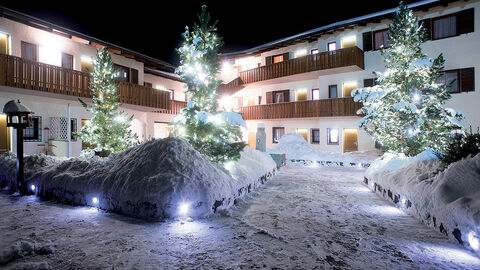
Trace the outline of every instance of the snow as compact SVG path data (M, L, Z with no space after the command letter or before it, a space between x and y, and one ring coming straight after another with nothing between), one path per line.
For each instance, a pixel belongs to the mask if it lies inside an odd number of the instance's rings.
M469 247L474 249L480 232L480 155L469 157L454 163L444 169L433 150L427 150L414 157L407 157L388 152L381 158L374 161L365 174L368 180L369 186L374 189L374 182L383 189L388 190L400 196L399 206L428 225L445 232L450 238L455 239ZM411 207L405 207L405 200L411 201Z
M274 149L270 149L266 152L275 153L286 153L287 164L291 165L295 164L314 165L319 164L335 166L351 166L356 167L359 163L363 166L368 166L370 162L377 158L378 154L372 151L363 151L343 153L337 153L318 150L316 147L306 142L304 138L301 134L292 133L283 135L278 144Z
M103 211L90 207L64 205L54 201L43 201L34 196L11 197L4 191L0 192L0 228L1 234L0 251L22 240L45 245L51 240L55 248L55 253L42 255L38 254L20 257L0 267L7 269L17 269L22 265L40 262L48 263L52 269L399 269L480 269L480 259L444 235L431 229L371 192L361 182L365 171L349 168L327 167L316 168L300 167L284 167L271 180L242 199L225 213L187 222L168 219L163 222L150 222Z
M221 210L225 210L232 206L234 201L262 183L276 171L275 162L267 155L256 150L246 148L241 154L241 159L230 165L231 174L222 166L212 162L205 156L193 149L185 140L177 138L167 138L149 141L103 159L98 157L90 158L83 157L59 160L42 155L27 156L25 160L26 168L26 186L36 185L36 194L45 198L55 198L65 203L83 205L93 205L103 209L145 219L161 219L178 216L179 204L186 203L190 206L189 217L204 217ZM9 185L15 177L15 158L13 154L0 155L0 179L4 178Z

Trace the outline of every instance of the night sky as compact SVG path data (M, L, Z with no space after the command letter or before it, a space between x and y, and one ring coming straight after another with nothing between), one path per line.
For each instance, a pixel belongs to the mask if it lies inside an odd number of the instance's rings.
M385 0L381 1L358 1L354 4L347 1L306 1L300 0L288 1L288 5L277 1L270 2L252 1L231 1L227 0L219 1L210 0L204 1L186 1L182 0L164 1L133 1L131 5L129 1L83 1L79 2L59 1L10 1L0 0L0 5L16 10L97 38L156 58L177 65L178 59L175 49L181 44L181 34L184 30L186 25L192 25L196 20L202 4L206 4L213 18L219 20L218 27L219 33L224 39L225 44L222 51L228 52L246 49L338 21L398 6L398 1ZM404 1L410 3L416 1Z

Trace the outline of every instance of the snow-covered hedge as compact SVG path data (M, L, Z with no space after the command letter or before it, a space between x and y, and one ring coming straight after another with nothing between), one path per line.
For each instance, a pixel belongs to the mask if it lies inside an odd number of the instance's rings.
M363 151L344 153L338 153L323 151L321 151L314 146L305 141L304 137L301 134L293 133L282 135L278 145L273 149L267 151L271 153L285 153L286 155L287 164L292 165L305 165L310 166L315 165L330 166L358 167L356 166L368 167L374 159L378 158L378 153L371 151Z
M480 247L480 154L454 163L444 170L436 155L430 149L414 157L406 157L401 154L386 153L383 157L374 161L366 172L365 181L370 188L382 196L391 200L406 211L420 219L426 224L439 230L453 239L457 239L460 243L477 251Z
M26 180L28 187L34 185L36 194L45 198L54 198L67 203L97 206L103 209L146 219L161 219L178 216L179 205L189 205L189 217L202 217L231 206L236 198L240 197L263 182L275 173L276 165L269 155L246 147L239 160L222 166L214 163L191 147L185 140L177 138L166 138L147 142L106 158L90 157L81 157L61 160L41 155L26 156L25 160L26 168ZM15 155L11 154L0 155L0 179L4 178L6 183L11 183L15 177Z

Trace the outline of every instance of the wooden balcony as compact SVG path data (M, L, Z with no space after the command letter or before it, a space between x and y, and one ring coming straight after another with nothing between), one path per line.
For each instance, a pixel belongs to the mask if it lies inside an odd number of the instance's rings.
M0 54L0 85L26 89L50 93L87 98L93 97L88 89L90 77L88 73L73 70L28 60L13 56ZM171 105L170 94L168 91L163 91L136 84L124 82L119 82L119 101L122 103L169 110Z
M242 107L238 110L243 114L243 120L283 119L288 118L330 117L353 116L358 116L356 112L362 107L361 103L354 102L352 98L337 98L317 100L312 100L280 103L261 105Z
M274 79L289 76L316 71L353 66L356 66L359 70L364 68L364 54L362 50L357 47L350 47L328 52L323 52L316 54L308 55L269 65L243 71L239 73L239 78L243 84L247 84Z

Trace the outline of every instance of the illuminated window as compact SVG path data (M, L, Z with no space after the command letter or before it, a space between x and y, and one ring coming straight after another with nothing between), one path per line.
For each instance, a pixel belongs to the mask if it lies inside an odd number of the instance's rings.
M438 84L444 84L448 85L452 84L449 90L452 93L460 93L460 89L459 70L451 70L447 71L444 71L441 77L438 78L436 82Z
M344 83L343 84L343 97L351 97L351 93L354 89L358 88L358 86L357 82L346 82Z
M21 57L32 61L37 61L37 46L38 45L29 43L22 41L21 41Z
M312 49L311 52L312 55L318 54L319 52L319 50L317 49Z
M93 71L94 69L92 63L91 58L87 56L82 56L81 59L81 70L82 72L86 72Z
M352 47L356 46L356 36L348 36L343 38L341 44L343 49L344 48Z
M174 90L172 89L168 89L168 91L170 94L170 99L173 100L174 100Z
M307 100L307 90L305 89L300 89L302 90L297 90L296 93L296 100L298 101L302 101Z
M451 15L433 19L433 39L439 39L454 36L458 35L457 34L457 16L455 15Z
M327 46L328 51L335 51L336 49L336 42L329 42Z
M337 128L327 128L327 144L332 145L338 145L339 143L339 129Z
M283 55L276 55L278 56L273 56L273 63L276 63L283 62Z
M336 98L338 97L337 90L337 85L330 85L328 86L329 92L329 98Z
M73 55L68 54L66 53L62 53L61 68L73 69Z
M273 127L273 131L272 133L273 139L273 143L278 143L281 138L285 133L285 131L284 127Z
M311 143L314 144L319 144L320 142L320 130L317 128L313 129L311 129Z
M374 49L377 50L381 49L382 47L385 48L389 47L388 32L389 31L388 29L384 29L384 30L375 31L373 34L374 42Z
M320 91L317 87L316 89L312 89L312 100L319 100L320 98Z
M305 49L299 49L301 50L297 50L295 53L295 58L300 57L307 55L307 50Z
M9 54L9 35L0 32L0 53L3 54Z

